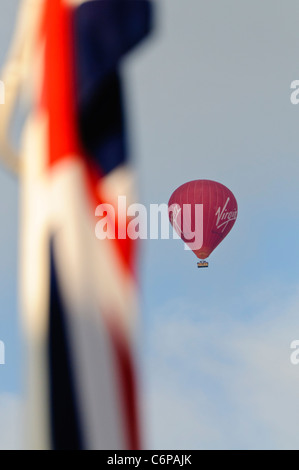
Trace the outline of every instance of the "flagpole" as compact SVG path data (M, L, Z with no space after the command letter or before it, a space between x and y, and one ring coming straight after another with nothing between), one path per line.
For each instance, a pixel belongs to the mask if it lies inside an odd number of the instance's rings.
M16 176L20 176L20 164L19 153L14 147L10 141L9 133L18 97L21 91L24 91L24 86L31 70L32 64L30 60L35 46L35 36L38 29L40 12L43 6L43 2L36 0L22 0L19 9L15 31L6 62L1 72L0 76L3 87L3 100L0 104L0 162L11 172Z
M16 77L9 71L13 69L12 64L9 63L5 68L3 75L4 93L4 103L0 104L0 160L6 169L18 177L20 171L19 164L19 159L17 154L9 140L9 130L19 90L19 82L18 77Z

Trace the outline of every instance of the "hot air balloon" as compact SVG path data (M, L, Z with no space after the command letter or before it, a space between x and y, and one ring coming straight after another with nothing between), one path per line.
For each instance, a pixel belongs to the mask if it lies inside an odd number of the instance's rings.
M171 223L175 230L182 239L195 254L202 261L198 262L198 267L208 267L208 263L206 260L215 249L223 240L228 234L232 228L237 218L238 210L237 202L233 194L227 187L220 183L209 180L193 180L182 185L174 191L170 198L168 205L169 218Z

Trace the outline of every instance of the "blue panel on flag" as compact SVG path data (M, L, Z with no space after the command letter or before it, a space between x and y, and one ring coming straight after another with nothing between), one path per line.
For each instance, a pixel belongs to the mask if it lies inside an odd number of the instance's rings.
M78 450L83 449L83 437L80 432L81 428L78 415L77 399L75 391L73 373L73 365L71 359L70 344L67 332L66 317L60 292L53 252L53 247L51 242L50 304L49 332L48 343L50 402L51 438L52 448L56 450Z
M82 4L75 10L75 42L77 85L77 92L80 136L84 148L99 166L105 175L126 160L126 147L121 86L118 69L120 59L148 34L151 24L151 3L146 0L94 0Z
M77 79L78 83L79 103L82 104L86 100L90 99L97 87L107 75L118 67L120 58L141 41L149 33L151 22L151 5L149 1L145 0L93 0L82 4L75 10L75 24L76 50L78 65L77 69L78 73Z

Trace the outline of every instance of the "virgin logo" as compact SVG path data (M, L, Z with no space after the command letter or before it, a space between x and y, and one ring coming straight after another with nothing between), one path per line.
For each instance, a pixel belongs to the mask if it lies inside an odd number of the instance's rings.
M227 207L230 200L230 198L228 197L225 204L222 209L219 207L215 215L217 217L216 224L216 228L218 229L222 227L223 227L222 232L223 232L229 223L235 220L236 220L238 211L236 210L228 212Z

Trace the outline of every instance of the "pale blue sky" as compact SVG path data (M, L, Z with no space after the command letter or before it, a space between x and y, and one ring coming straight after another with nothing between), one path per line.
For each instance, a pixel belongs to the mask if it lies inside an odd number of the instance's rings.
M220 181L233 191L239 203L239 217L231 233L211 256L209 270L197 270L194 254L184 251L182 242L177 240L142 241L141 275L142 279L140 361L147 442L150 448L299 448L299 440L297 436L299 368L290 364L290 342L299 338L299 246L298 239L299 107L290 103L290 83L299 77L299 6L296 0L239 1L161 0L157 5L157 25L155 37L123 63L127 86L133 154L138 169L140 198L144 204L167 202L174 189L186 181L204 178ZM17 422L17 412L20 408L21 374L22 359L17 322L16 292L17 238L17 186L2 170L0 174L1 252L0 279L0 339L5 341L7 349L7 365L0 368L0 411ZM5 0L1 5L0 28L0 57L2 61L13 22L14 8L18 2ZM4 434L0 431L0 449L4 444Z

